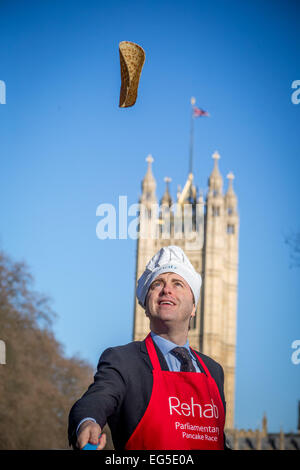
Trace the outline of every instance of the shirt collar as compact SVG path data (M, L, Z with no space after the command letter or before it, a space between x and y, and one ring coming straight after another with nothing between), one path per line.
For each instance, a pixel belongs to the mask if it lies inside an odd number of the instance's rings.
M173 348L178 347L178 345L158 335L151 331L150 335L151 333L152 338L155 342L163 354L165 355L170 352ZM186 348L190 353L189 345L189 341L187 339L187 341L182 347Z

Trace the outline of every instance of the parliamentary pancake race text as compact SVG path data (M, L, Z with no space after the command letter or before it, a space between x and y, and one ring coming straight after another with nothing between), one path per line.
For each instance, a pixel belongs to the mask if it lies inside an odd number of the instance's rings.
M169 397L168 403L169 405L169 411L170 415L176 415L188 417L195 417L213 419L217 419L219 416L219 411L213 400L209 403L204 404L196 403L193 397L191 397L190 403L182 402L176 397ZM182 438L187 439L193 439L206 441L217 442L220 431L219 426L205 426L188 423L182 423L179 421L175 421L175 428L177 431L182 433Z

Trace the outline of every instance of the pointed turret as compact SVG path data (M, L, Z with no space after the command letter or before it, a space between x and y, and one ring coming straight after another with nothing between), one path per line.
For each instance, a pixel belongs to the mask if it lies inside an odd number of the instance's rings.
M267 417L265 412L262 419L262 431L263 437L266 437L268 433L268 428L267 430L268 425L267 424Z
M280 426L279 443L279 449L281 450L285 450L285 438L282 426Z
M208 181L209 189L209 195L215 196L222 195L223 183L223 179L218 166L218 161L220 158L219 154L216 150L212 156L214 160L214 167Z
M228 211L228 215L235 213L236 213L237 207L237 198L233 188L233 184L234 174L231 172L227 174L228 183L228 187L227 191L225 195L225 205Z
M146 174L142 182L142 191L141 202L146 203L155 203L157 202L156 195L155 190L156 192L156 182L152 172L152 164L154 160L152 156L152 155L149 154L146 159L148 166Z
M171 207L172 203L172 199L169 190L169 183L173 180L169 177L165 177L164 180L166 184L166 188L163 196L161 200L161 205L165 205L169 207Z
M227 234L233 234L237 233L238 227L238 219L237 202L237 198L233 188L233 182L234 176L232 172L227 174L228 184L228 188L226 193L224 197L225 207L225 212L227 216L226 220L227 226Z

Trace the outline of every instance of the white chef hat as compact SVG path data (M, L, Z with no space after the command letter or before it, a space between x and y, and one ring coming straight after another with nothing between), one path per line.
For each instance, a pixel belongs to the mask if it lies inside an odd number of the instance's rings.
M195 305L197 305L199 299L202 280L200 275L194 268L182 249L176 246L168 246L160 249L158 253L156 253L148 263L144 272L138 280L136 294L140 305L145 309L145 302L148 290L152 282L162 273L173 272L181 276L189 285L194 295Z

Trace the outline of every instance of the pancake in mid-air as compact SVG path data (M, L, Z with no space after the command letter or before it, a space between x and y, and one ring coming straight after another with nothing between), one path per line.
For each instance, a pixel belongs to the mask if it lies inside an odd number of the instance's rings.
M123 41L119 43L120 64L121 70L121 85L119 107L129 107L134 105L136 101L139 82L142 70L145 60L145 53L142 47L137 44L127 41Z

